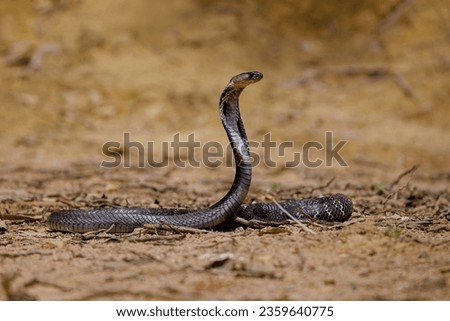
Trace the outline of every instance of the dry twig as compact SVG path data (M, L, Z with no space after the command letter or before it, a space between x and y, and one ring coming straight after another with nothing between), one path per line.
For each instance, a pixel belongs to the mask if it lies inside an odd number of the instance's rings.
M383 204L384 207L388 201L393 195L397 194L408 186L413 176L413 175L419 166L418 165L414 165L413 167L402 173L398 176L390 186L389 189L390 190L397 184L398 184L401 179L405 176L409 174L411 174L411 175L408 180L404 185L400 187L396 190L390 192L386 197L382 204Z
M424 111L430 108L424 104L406 80L401 74L394 72L387 67L379 66L349 65L345 66L333 66L309 69L304 72L303 75L287 82L287 86L307 84L313 80L324 76L328 74L331 74L343 76L367 76L373 78L379 78L384 77L392 79L406 97L410 99Z
M390 191L395 185L397 185L403 177L409 174L412 176L419 167L419 165L414 165L409 169L400 174L390 185L389 188Z
M210 233L210 231L196 228L180 226L176 226L168 224L144 224L144 231L139 232L142 233L147 234L149 233L158 234L158 231L166 231L181 234L203 234Z
M401 0L393 6L389 11L388 13L383 16L383 17L374 29L374 33L378 35L394 25L408 10L410 7L413 1L411 0Z
M325 184L320 186L314 187L310 190L310 194L312 194L314 191L323 189L328 188L335 179L335 177L333 177Z
M305 231L312 234L316 234L316 232L309 228L301 222L291 214L287 211L273 198L272 200L280 209L285 214L294 221Z

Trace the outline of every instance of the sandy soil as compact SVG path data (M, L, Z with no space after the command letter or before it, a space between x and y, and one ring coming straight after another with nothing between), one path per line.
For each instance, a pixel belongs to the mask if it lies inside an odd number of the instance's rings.
M0 300L25 300L156 299L166 300L215 299L244 300L450 300L450 132L448 128L450 92L450 7L447 1L347 1L321 7L315 1L260 1L167 1L159 5L149 1L1 1L0 6L0 154ZM230 77L245 70L260 70L265 76L262 82L247 89L241 100L242 115L251 141L261 142L268 131L275 142L292 141L296 146L283 157L274 155L275 168L261 163L254 167L254 178L247 202L304 197L341 192L353 198L356 212L348 222L332 225L307 222L313 234L294 224L245 228L231 224L209 231L190 233L178 230L139 229L128 235L113 235L103 232L82 235L48 231L44 220L53 210L117 206L206 207L225 194L234 176L232 167L179 167L174 164L175 155L155 150L154 158L169 160L169 166L140 168L136 151L118 150L131 158L131 168L103 168L98 165L107 158L100 149L106 141L122 141L124 132L141 143L171 141L178 132L183 140L193 133L199 142L217 141L225 146L226 138L217 115L218 96ZM335 141L348 140L340 153L348 165L285 168L284 164L305 142L315 141L325 145L326 131L332 131ZM309 156L323 159L323 150ZM256 147L253 151L263 158L263 150Z

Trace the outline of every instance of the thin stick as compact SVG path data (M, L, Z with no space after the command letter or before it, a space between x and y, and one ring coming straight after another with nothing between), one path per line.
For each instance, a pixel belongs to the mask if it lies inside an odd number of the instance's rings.
M313 80L328 74L347 76L356 76L361 75L376 78L386 77L391 79L406 97L411 100L419 107L423 110L428 110L430 107L422 102L420 98L402 75L392 71L388 67L380 66L352 65L345 65L341 66L331 66L305 70L302 76L296 78L285 83L288 86L294 86L308 83Z
M337 177L333 177L324 185L320 185L322 186L315 187L311 189L310 193L311 195L314 191L318 190L328 188L335 179Z
M405 176L409 174L413 175L415 171L419 168L419 165L414 165L409 169L402 173L390 184L389 189L390 190L397 184L398 184L401 179Z
M106 229L100 229L86 232L81 235L83 239L87 240L98 237L100 233L101 234L107 234L112 231L115 227L115 226L113 223L111 226Z
M4 215L0 213L0 219L5 220L19 220L34 221L38 221L42 219L42 216L32 216L17 214L8 214Z
M407 11L412 3L412 0L400 0L399 2L395 4L387 14L383 17L374 30L375 33L378 34L382 33L396 23Z
M273 198L272 199L272 200L280 209L285 214L294 221L305 231L312 234L317 234L316 232L311 229L310 229L291 214L287 211Z
M388 194L383 202L383 206L385 206L389 199L395 194L396 194L408 186L413 175L419 166L418 165L414 165L413 167L399 175L395 181L390 185L389 190L394 186L406 175L411 174L410 178L408 180L404 185L400 187L396 190L392 191Z
M151 233L156 234L158 230L159 231L167 231L182 234L205 234L210 233L210 231L191 227L179 226L172 225L163 223L158 223L160 224L144 224L144 229L145 233Z

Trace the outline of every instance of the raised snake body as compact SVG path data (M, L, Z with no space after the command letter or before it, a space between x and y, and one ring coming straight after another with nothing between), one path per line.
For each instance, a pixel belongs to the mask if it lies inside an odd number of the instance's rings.
M46 221L50 229L71 232L84 232L101 229L108 229L112 232L130 232L144 224L158 224L162 223L174 225L201 228L214 227L237 216L247 220L254 219L265 221L282 221L289 218L284 211L287 211L296 218L312 218L330 221L343 221L349 218L353 210L352 202L348 197L342 194L336 194L331 196L297 200L290 200L278 203L283 207L283 211L276 203L259 203L248 205L242 205L250 186L252 173L251 163L246 132L240 115L239 104L239 97L245 87L262 79L263 75L259 72L255 71L240 74L232 78L221 94L219 106L221 120L233 149L236 167L234 182L226 195L220 200L208 208L199 210L152 208L115 208L84 210L65 210L52 213Z

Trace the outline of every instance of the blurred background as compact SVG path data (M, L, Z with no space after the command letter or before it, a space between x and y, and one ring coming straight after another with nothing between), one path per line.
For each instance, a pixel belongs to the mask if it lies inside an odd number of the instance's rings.
M299 148L306 140L324 143L325 131L332 131L335 139L349 141L340 153L349 166L345 171L361 172L371 177L394 171L399 172L419 163L423 171L441 173L449 170L450 154L450 6L449 0L351 0L335 1L291 0L269 1L192 0L188 1L106 0L93 1L71 0L0 1L0 147L2 168L19 167L34 169L63 168L69 164L85 163L97 166L104 158L100 147L110 140L122 141L123 132L129 132L133 141L171 141L178 131L183 139L193 132L199 141L227 142L218 114L217 104L220 93L232 76L243 71L258 70L264 73L263 81L246 90L241 99L241 108L249 139L262 142L264 134L270 132L274 141L293 141ZM257 175L291 175L293 170L258 168ZM324 170L343 170L335 166Z

